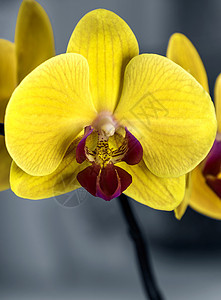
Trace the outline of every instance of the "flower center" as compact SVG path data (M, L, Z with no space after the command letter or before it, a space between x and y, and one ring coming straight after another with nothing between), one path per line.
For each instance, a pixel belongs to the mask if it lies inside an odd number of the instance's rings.
M78 163L83 163L85 160L92 164L76 175L79 183L93 195L104 199L109 200L118 196L131 184L132 180L131 175L121 168L114 165L119 162L124 161L128 164L133 165L139 163L143 155L143 150L141 145L137 139L128 131L128 129L118 125L111 115L105 112L97 117L91 126L86 126L84 135L78 145L76 151L76 159Z
M102 140L100 140L97 145L96 151L95 153L95 157L96 161L100 164L103 164L104 166L111 160L112 156L112 151L109 147L108 141Z
M84 150L85 152L86 158L87 158L89 162L93 163L94 162L98 164L102 167L107 167L105 166L109 163L113 163L114 164L122 160L128 150L128 143L126 138L121 135L117 132L116 131L114 135L110 137L108 137L103 135L98 132L94 131L91 135L87 137ZM95 142L96 146L92 147Z
M115 132L117 126L117 122L114 120L113 115L112 115L108 112L101 112L93 122L92 125L99 134L99 135L105 139L108 139L108 137L113 136Z

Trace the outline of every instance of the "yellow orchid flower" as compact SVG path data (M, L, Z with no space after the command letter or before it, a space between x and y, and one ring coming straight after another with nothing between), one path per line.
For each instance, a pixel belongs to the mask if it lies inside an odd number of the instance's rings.
M50 22L46 13L42 7L35 0L23 0L19 10L15 32L15 43L0 38L0 117L0 122L4 123L5 108L12 93L17 84L32 70L41 63L55 54L53 33ZM0 135L0 191L4 190L9 188L9 176L11 163L12 161L5 147L5 138Z
M220 178L221 154L221 144L220 140L221 124L221 109L220 105L221 101L221 76L219 76L216 81L215 88L215 95L216 113L218 124L218 132L213 146L210 152L203 162L196 167L192 172L187 175L186 190L184 199L181 203L175 210L175 215L177 219L181 219L186 210L189 205L195 210L209 217L217 219L221 219L221 182ZM188 38L184 35L180 33L175 33L170 38L167 51L167 57L174 61L194 76L207 92L209 91L207 75L202 61L196 49Z
M41 199L68 192L82 186L93 195L108 200L118 196L123 192L137 201L156 209L173 210L183 199L185 188L185 174L190 171L205 158L213 144L217 128L214 107L209 95L191 75L166 57L153 54L139 54L137 41L129 26L118 16L109 10L97 9L86 14L78 23L70 39L66 54L61 54L43 63L27 76L15 90L7 107L5 121L6 143L9 152L13 159L10 177L11 188L18 196L31 199Z

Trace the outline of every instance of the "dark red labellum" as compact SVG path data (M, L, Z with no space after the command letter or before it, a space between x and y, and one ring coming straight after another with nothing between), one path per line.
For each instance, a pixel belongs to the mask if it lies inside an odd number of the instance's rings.
M89 192L93 195L102 198L107 201L117 197L132 183L132 179L131 175L121 168L117 167L110 163L105 167L101 169L100 166L94 163L93 165L88 167L79 173L78 172L77 178L80 184Z

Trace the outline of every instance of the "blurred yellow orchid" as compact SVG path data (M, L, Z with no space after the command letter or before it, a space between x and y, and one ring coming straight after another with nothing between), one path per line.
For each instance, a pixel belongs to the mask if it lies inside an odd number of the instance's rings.
M0 38L0 123L4 122L5 109L12 93L17 84L32 70L41 63L55 54L53 33L50 22L46 13L42 7L35 0L23 0L19 10L15 32L15 43ZM5 147L5 138L0 135L0 191L4 190L9 188L9 175L11 163L12 161Z
M153 54L139 54L137 40L128 25L118 16L112 12L101 8L87 13L78 23L70 39L66 54L61 54L43 63L27 76L15 90L7 107L5 121L6 143L8 150L14 161L12 165L10 179L12 189L18 196L33 199L41 199L68 192L82 186L93 195L108 200L118 196L123 192L137 201L156 209L173 210L183 200L185 188L185 174L190 171L205 158L213 144L217 128L214 107L209 95L191 75L166 57Z
M175 215L177 219L181 219L186 210L189 205L195 210L209 217L217 219L221 219L221 182L220 178L221 154L221 96L221 76L220 74L216 81L215 88L215 95L214 93L216 108L216 113L218 124L218 132L213 146L210 152L203 162L196 167L192 172L187 175L186 186L186 190L184 199L181 203L175 210ZM207 75L202 61L196 49L188 38L184 35L180 33L175 33L170 38L167 51L167 57L174 61L194 76L207 92L209 91Z

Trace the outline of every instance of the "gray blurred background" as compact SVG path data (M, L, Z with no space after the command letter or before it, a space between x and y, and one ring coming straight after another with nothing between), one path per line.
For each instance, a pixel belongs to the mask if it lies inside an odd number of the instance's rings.
M80 300L133 300L145 300L137 269L133 246L127 235L127 230L116 199L109 203L82 192L75 192L59 198L36 201L20 199L9 190L0 193L0 299L27 300L69 299ZM203 60L208 73L211 93L213 93L214 80L221 70L221 0L202 1L180 0L107 0L103 1L93 0L38 0L49 15L54 31L57 54L64 52L73 29L80 18L89 11L96 8L104 8L112 10L126 20L136 35L142 52L152 52L165 55L168 39L173 32L183 32L193 41ZM167 300L205 299L216 300L221 299L221 222L210 219L188 209L182 221L177 221L172 213L160 212L131 201L149 244L154 268L159 285ZM0 0L0 37L13 41L17 14L21 1L15 0ZM62 204L66 199L73 208L69 208ZM82 204L77 206L78 198Z

